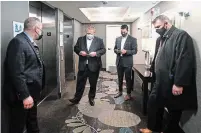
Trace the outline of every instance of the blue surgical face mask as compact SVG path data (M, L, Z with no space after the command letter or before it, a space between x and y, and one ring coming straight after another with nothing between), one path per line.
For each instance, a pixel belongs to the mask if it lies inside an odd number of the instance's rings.
M95 36L91 34L87 34L87 39L92 40L94 37Z

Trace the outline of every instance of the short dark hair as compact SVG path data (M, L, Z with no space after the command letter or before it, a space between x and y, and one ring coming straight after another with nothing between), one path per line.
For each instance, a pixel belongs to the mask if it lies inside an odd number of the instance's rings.
M127 25L123 25L122 24L121 29L126 29L128 32L128 26Z
M152 24L155 24L157 20L165 21L171 23L171 21L167 16L163 15L160 15L156 17L152 22Z

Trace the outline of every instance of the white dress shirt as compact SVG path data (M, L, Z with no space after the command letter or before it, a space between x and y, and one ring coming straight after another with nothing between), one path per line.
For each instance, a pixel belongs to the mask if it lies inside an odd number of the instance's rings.
M128 35L124 37L122 37L121 44L121 50L125 49L124 48L125 43ZM121 55L122 57L122 54Z
M89 52L90 47L92 43L93 39L89 40L88 38L87 41L87 48ZM88 63L88 59L86 63L87 65Z

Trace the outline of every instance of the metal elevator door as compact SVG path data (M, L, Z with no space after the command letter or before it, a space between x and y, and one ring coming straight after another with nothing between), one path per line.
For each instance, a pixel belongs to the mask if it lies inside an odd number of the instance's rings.
M63 28L64 26L63 33L64 48L65 56L65 78L68 80L73 80L75 75L74 70L74 66L73 62L74 64L73 55L73 20L69 18L64 15L64 21L63 26L64 24Z
M41 58L43 59L45 67L46 77L46 83L45 88L42 92L41 95L41 99L42 99L46 96L55 88L56 88L57 83L56 66L56 29L55 10L50 7L46 5L41 2L36 2L30 1L29 4L29 16L32 17L36 17L40 19L43 25L43 38L39 41L35 42L38 44L40 51Z

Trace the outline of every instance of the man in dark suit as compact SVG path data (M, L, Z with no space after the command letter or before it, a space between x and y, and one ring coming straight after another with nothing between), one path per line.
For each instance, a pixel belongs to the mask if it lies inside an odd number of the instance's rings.
M10 124L9 133L23 133L25 125L28 133L39 133L39 130L37 120L37 102L40 97L40 93L44 85L44 67L41 59L39 54L39 50L37 45L33 40L38 40L42 38L42 24L39 19L34 17L29 17L31 18L26 19L24 23L24 32L19 34L11 40L8 46L7 51L5 62L5 74L4 93L4 97L8 104L10 108Z
M79 57L79 64L78 68L79 70L77 75L77 79L76 92L74 98L69 100L70 102L74 104L78 104L82 97L85 87L87 79L87 77L89 78L90 88L89 94L88 96L90 105L93 106L94 106L95 103L94 100L96 93L96 88L97 82L99 75L100 70L102 66L101 56L105 54L106 50L104 45L103 40L95 36L94 37L95 31L95 27L94 27L90 25L90 26L87 27L87 35L82 37L79 37L77 42L75 46L74 47L74 51Z
M147 108L148 114L147 128L139 130L143 133L161 132L166 133L185 133L179 124L183 111L189 110L193 111L197 111L198 107L197 97L196 80L196 68L195 53L194 48L193 41L190 35L186 31L178 29L172 25L170 20L167 16L163 15L159 15L152 22L155 29L158 34L162 37L163 43L159 46L155 61L155 79L156 77L155 83L150 95ZM168 120L167 124L164 129L162 127L164 108L167 108L168 112Z
M150 71L152 74L152 78L154 83L156 77L155 76L155 64L156 56L158 52L160 46L163 42L163 38L161 36L157 38L155 48L155 52L153 60L151 64Z
M132 78L131 76L133 63L133 55L137 53L137 39L129 35L128 34L128 26L126 25L122 25L121 28L121 32L122 36L117 38L115 44L114 51L117 55L116 62L118 76L119 88L119 93L114 97L117 98L121 96L122 96L122 92L123 90L122 88L123 84L123 80L124 74L125 72L126 83L127 91L127 95L125 98L125 100L130 100L131 98Z

